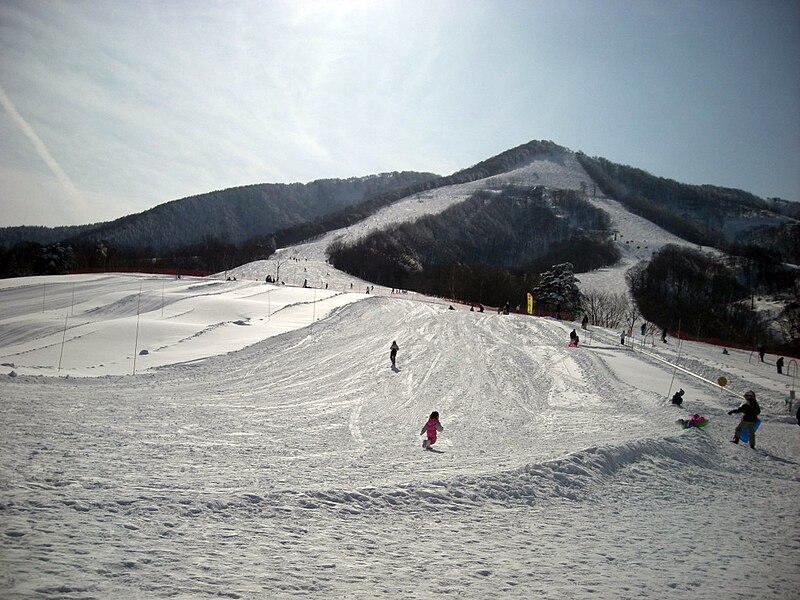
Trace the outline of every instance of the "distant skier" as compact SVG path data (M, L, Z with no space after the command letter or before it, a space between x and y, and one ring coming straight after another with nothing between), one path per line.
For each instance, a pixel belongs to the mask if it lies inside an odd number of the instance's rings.
M396 356L399 349L399 347L396 342L397 341L393 341L390 347L390 361L391 359L392 368L395 368L396 364Z
M764 359L766 352L765 348L763 344L759 344L758 348L757 349L759 354L760 360L760 362L764 362Z
M666 337L667 335L667 329L665 326L662 330L661 336L661 340L663 343L667 343Z
M736 413L742 413L742 418L735 430L734 437L731 441L738 445L741 432L744 428L748 429L750 447L755 449L755 428L756 422L761 411L756 399L755 393L751 390L743 394L746 402L738 408L728 412L729 416Z
M625 345L625 343L626 333L625 330L621 331L620 340L621 345Z
M683 401L683 396L685 393L683 389L680 389L679 391L674 394L672 398L671 403L680 407Z
M777 373L782 375L782 369L784 365L784 359L783 357L779 357L776 362Z
M439 421L439 414L437 411L433 411L428 420L421 430L420 435L427 434L427 438L424 440L422 445L425 450L430 450L432 445L437 441L437 432L443 431L443 427Z
M586 330L589 322L588 316L584 315L581 324L582 329Z
M643 336L645 336L646 332L646 322L643 322L641 325L640 329L642 337Z

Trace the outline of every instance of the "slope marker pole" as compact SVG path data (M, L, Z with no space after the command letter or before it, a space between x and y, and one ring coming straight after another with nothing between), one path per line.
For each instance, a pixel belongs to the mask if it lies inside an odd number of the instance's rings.
M142 285L140 282L140 289L138 297L137 306L137 319L136 324L135 345L133 361L133 370L132 374L135 375L136 369L136 364L138 348L139 325L140 319L140 309L141 297Z
M65 312L65 321L62 338L58 368L58 373L60 373L62 362L67 326L68 313Z

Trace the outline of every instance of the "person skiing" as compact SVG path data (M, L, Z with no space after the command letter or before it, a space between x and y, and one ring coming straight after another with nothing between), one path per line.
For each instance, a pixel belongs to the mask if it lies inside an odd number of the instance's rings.
M782 371L784 364L784 357L779 357L776 362L777 373L782 375Z
M393 369L396 365L396 356L399 349L399 347L396 342L397 341L393 341L390 347L390 358Z
M621 333L620 337L620 341L621 345L625 345L625 342L626 334L625 330L622 330Z
M760 362L764 362L764 359L766 352L765 348L763 344L759 344L758 348L757 349L759 354Z
M589 322L588 316L584 315L581 324L582 329L586 330Z
M761 411L756 399L755 393L751 390L743 394L746 402L738 408L728 412L729 416L736 413L742 413L742 418L735 430L734 437L731 441L738 445L741 432L746 426L749 436L749 444L752 449L755 449L755 428L756 422Z
M683 401L683 396L685 393L683 389L681 389L675 393L672 398L671 403L680 407Z
M425 450L430 450L432 445L437 441L437 432L443 431L443 427L439 421L439 414L437 411L433 411L428 420L421 430L420 435L427 434L427 436L422 445Z

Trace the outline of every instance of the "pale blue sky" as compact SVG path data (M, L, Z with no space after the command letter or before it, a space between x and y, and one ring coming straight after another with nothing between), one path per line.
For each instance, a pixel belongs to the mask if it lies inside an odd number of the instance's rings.
M182 197L250 183L308 181L400 170L430 171L445 175L533 139L543 139L687 183L704 183L744 189L758 195L800 200L800 1L796 0L558 0L366 0L96 1L0 0L0 226L80 224L112 219Z

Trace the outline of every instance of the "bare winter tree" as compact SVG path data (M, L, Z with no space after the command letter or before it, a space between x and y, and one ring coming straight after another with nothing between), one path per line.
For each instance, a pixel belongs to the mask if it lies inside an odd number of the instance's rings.
M631 316L633 313L632 304L625 294L614 294L606 292L591 291L583 293L583 308L592 325L611 328L615 328L624 322L628 324L630 318L637 319L639 315L638 309L635 309L635 316Z
M280 283L279 275L281 266L295 258L294 254L290 256L288 253L282 253L275 256L274 260L276 264L276 274L275 279L276 283Z
M627 331L628 335L631 335L637 322L641 316L641 313L635 301L627 295L624 298L626 305L624 311L624 320L627 327Z

